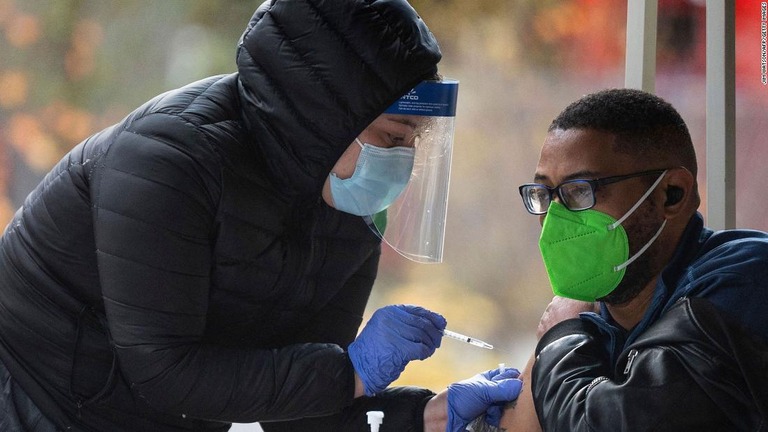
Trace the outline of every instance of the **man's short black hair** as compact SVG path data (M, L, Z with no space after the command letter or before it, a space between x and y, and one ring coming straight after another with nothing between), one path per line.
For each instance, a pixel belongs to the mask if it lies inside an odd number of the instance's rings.
M551 123L548 131L575 129L595 129L616 135L616 150L623 153L635 155L641 165L652 165L657 160L660 165L685 166L696 177L697 167L695 152L688 129L683 119L672 105L656 95L636 89L609 89L587 95L566 107ZM668 166L656 166L653 168L665 168Z

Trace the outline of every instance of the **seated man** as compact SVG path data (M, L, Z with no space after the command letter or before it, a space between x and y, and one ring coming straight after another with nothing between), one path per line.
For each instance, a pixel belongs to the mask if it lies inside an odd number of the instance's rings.
M617 89L590 94L567 107L550 125L532 183L519 187L527 211L540 217L542 228L539 246L556 297L544 313L538 331L540 338L532 364L523 374L532 391L524 390L515 408L508 409L500 425L508 430L532 430L520 425L532 416L530 394L542 430L586 431L647 430L763 430L768 421L768 325L768 234L751 230L714 231L705 228L700 214L696 157L687 126L673 107L662 99L639 90Z

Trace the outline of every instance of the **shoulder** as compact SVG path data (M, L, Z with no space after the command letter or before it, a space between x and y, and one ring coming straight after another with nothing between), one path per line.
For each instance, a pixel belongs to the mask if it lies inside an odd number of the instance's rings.
M686 368L696 380L705 386L713 382L727 382L735 384L735 388L742 389L738 392L728 392L727 397L734 400L738 399L745 406L754 407L748 411L753 413L755 407L761 407L763 417L767 414L768 393L765 389L768 382L768 376L764 372L768 366L768 345L736 323L718 307L706 299L698 298L690 298L680 300L652 326L646 331L632 344L632 348L639 350L658 347L677 353L675 357L680 362L690 366ZM716 399L719 390L712 389L710 395ZM725 391L720 396L726 397Z
M728 230L713 233L702 245L698 257L693 260L689 267L689 276L697 278L708 278L717 277L739 278L758 283L765 283L768 272L768 233L755 230Z
M240 101L237 89L237 74L229 74L209 77L160 94L145 103L130 114L124 121L124 130L136 133L145 133L163 137L163 131L167 134L189 132L199 132L212 124L229 123L231 128L239 127L238 123L242 121L240 114Z
M236 87L237 75L221 75L207 78L161 94L148 101L128 115L114 130L109 136L105 136L103 146L112 154L111 161L116 164L129 163L135 158L146 160L171 158L175 160L189 160L204 165L208 165L216 160L217 148L225 141L237 139L242 129L238 108L239 102Z
M209 207L218 201L222 179L222 152L240 137L241 130L234 106L238 102L229 92L228 75L205 79L159 95L137 108L118 124L92 137L88 144L101 154L93 172L96 196L104 196L99 192L110 185L137 188L143 185L152 190L158 189L154 185L177 191L198 191L200 197L196 200L204 200Z
M729 230L714 233L703 245L700 255L691 263L686 272L684 283L678 287L677 292L681 295L706 299L725 315L764 340L768 341L768 329L763 324L764 318L768 312L768 233L751 230Z
M700 259L705 258L725 258L733 256L741 256L755 252L763 254L762 258L768 257L768 233L762 231L749 229L732 229L713 232L702 245Z

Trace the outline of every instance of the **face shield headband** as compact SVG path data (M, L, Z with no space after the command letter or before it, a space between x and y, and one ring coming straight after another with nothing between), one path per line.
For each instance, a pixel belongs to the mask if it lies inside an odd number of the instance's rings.
M384 242L406 258L422 263L442 263L453 142L456 105L458 92L458 80L437 81L424 81L399 99L387 109L384 113L411 117L416 127L414 146L415 151L413 167L410 178L404 190L388 208L367 218L369 225Z

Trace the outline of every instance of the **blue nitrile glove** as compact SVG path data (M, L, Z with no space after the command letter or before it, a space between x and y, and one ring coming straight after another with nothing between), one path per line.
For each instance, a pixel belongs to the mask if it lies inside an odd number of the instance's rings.
M522 381L518 379L519 370L511 368L504 368L503 370L497 369L490 370L459 382L449 385L447 399L448 421L446 427L446 432L463 432L470 423L485 412L485 422L498 428L502 414L502 410L505 404L517 398L522 388Z
M441 342L442 334L447 320L438 314L417 306L407 305L392 305L379 308L374 314L348 350L354 369L362 381L366 396L372 396L383 390L391 383L396 380L409 362L416 359L422 360L432 355Z

